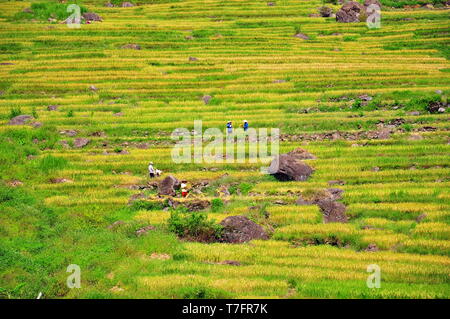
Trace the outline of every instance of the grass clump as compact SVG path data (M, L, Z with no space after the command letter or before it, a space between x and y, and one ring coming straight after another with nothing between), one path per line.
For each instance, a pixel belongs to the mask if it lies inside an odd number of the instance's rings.
M207 214L202 212L195 212L189 213L185 208L179 208L171 212L171 215L168 221L168 227L170 231L175 233L180 237L191 241L208 242L216 241L221 235L222 227L213 220L208 220Z
M34 19L39 20L46 21L50 18L61 20L65 20L73 13L67 11L68 6L75 2L67 3L44 2L46 3L32 3L30 9L30 10L21 11L15 14L13 18L15 20L29 20ZM80 7L80 15L88 11L87 8L78 4Z

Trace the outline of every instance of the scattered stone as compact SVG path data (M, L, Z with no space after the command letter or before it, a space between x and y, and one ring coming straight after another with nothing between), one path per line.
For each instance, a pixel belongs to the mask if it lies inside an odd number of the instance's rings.
M326 6L323 6L319 8L319 13L321 17L329 17L333 14L333 10L330 8Z
M88 143L89 145L90 140L86 138L76 138L73 143L74 147L79 148L81 148L87 145Z
M118 113L113 113L113 116L123 116L123 113L121 112L116 112Z
M219 262L216 264L227 265L236 266L240 266L241 264L240 262L232 260L225 260L220 262Z
M220 241L228 243L242 243L247 242L254 239L267 239L270 237L268 235L262 227L244 216L240 215L241 216L230 216L221 221L220 223L223 227L222 237L221 237Z
M417 111L413 111L405 113L408 115L415 116L417 116L421 114L421 113Z
M162 195L175 196L176 194L175 189L178 189L180 186L180 182L174 177L170 175L169 175L159 183L158 187L158 191L160 195Z
M55 111L57 110L59 106L57 105L49 105L47 108L48 111Z
M101 17L97 14L92 12L87 12L82 15L82 16L85 20L90 22L93 21L103 21Z
M440 101L433 101L429 103L426 108L429 113L441 113L445 112L445 108L448 106L446 105Z
M73 137L77 135L79 133L75 130L74 130L68 129L70 130L65 130L58 132L61 134L66 136Z
M205 105L209 103L212 98L210 95L206 95L202 97L202 99Z
M108 2L103 5L106 7L114 7L114 5L112 3Z
M4 62L0 63L0 65L16 65L13 63L7 62Z
M427 214L423 213L424 214L420 214L416 219L416 223L417 221L418 223L425 219L427 216Z
M115 222L107 226L107 229L114 229L120 226L125 224L125 222L120 220L119 221L115 221Z
M13 180L6 183L11 187L16 187L24 185L22 184L24 183L19 180Z
M382 129L377 132L378 138L379 139L386 139L390 138L391 132L389 129L385 128Z
M50 179L50 182L53 183L69 183L73 182L73 180L64 178L54 178Z
M274 2L267 2L267 6L274 6L277 4Z
M346 209L345 205L339 202L336 202L332 200L322 200L317 203L323 214L323 217L324 223L338 222L343 223L347 223L348 219L345 213Z
M371 169L371 171L376 172L380 171L380 167L376 167L378 166L374 167Z
M274 204L279 205L287 205L287 203L285 201L281 200L276 200L275 199Z
M156 253L152 253L150 256L150 258L154 259L163 260L167 260L171 258L172 257L168 254L160 253L162 254Z
M134 7L134 4L130 2L122 2L121 6L124 7Z
M272 161L268 170L270 174L275 176L278 180L285 181L291 180L298 181L303 181L307 180L314 170L311 167L304 163L296 160L296 158L290 155L286 154L282 154L274 158L274 160Z
M97 91L98 89L96 86L92 85L90 85L89 88L91 91Z
M34 118L32 116L28 115L19 115L17 116L12 118L8 123L8 125L23 125L28 124L26 123L30 121Z
M278 79L280 80L275 80L271 83L286 83L287 81L283 79Z
M411 140L417 141L418 140L422 140L423 138L423 136L419 134L411 134L408 139Z
M297 148L287 153L287 155L289 155L293 157L298 160L316 159L316 157L315 156L304 149L300 148Z
M22 11L22 12L27 13L33 13L33 9L32 11L31 7L26 7L28 8L24 8Z
M364 20L365 18L365 7L358 2L352 1L348 1L350 2L346 2L336 14L336 20L337 22L346 23L359 22Z
M442 90L436 90L435 93L440 95L444 92Z
M125 49L141 50L141 46L138 44L128 44L124 45L120 48Z
M192 40L195 38L193 36L189 35L184 37L186 38L184 39L188 40Z
M367 102L373 100L373 97L370 96L366 94L363 95L361 95L357 97L363 101Z
M309 40L309 36L305 35L307 34L302 33L298 33L294 35L294 37L299 38L306 40Z
M207 200L197 199L186 202L185 201L184 206L190 211L198 211L203 210L209 207L212 204Z
M100 137L106 137L106 134L102 131L96 131L91 133L90 132L89 136Z
M152 231L156 229L154 226L150 225L143 227L139 229L135 232L136 236L140 237L141 236L145 235L150 231Z
M123 292L124 290L124 289L116 285L117 286L112 287L110 290L111 292L116 293Z
M189 60L190 61L195 62L193 61L198 61L198 58L194 57L191 57L190 55Z
M141 200L146 199L146 195L143 193L136 193L138 194L134 194L130 196L128 203L129 205L138 200ZM134 189L133 187L132 189Z
M42 125L42 122L34 122L31 124L33 128L38 128L42 127L43 123Z
M367 252L375 252L379 251L379 249L375 243L370 243L372 244L369 244L367 248L364 250Z
M328 183L330 186L337 185L345 185L345 182L341 180L332 180L328 181Z
M337 188L329 188L325 190L330 194L330 199L333 200L337 200L342 199L342 195L344 192L344 190Z

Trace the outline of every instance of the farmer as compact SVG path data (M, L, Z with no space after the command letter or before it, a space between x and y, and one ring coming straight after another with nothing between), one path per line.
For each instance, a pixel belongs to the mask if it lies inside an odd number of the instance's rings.
M246 131L247 131L249 127L248 121L246 120L244 120L243 128L245 132Z
M182 197L186 197L188 196L187 181L185 180L184 179L181 183L180 188L181 186L181 193Z
M148 167L149 175L150 178L154 178L155 176L155 170L153 166L153 162L150 162Z
M227 128L227 133L230 134L231 134L233 129L232 128L232 122L230 121L228 121L226 126Z

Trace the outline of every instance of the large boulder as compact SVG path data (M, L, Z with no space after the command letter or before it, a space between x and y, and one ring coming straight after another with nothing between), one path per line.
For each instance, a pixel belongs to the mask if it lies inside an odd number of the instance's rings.
M372 5L377 5L381 10L382 5L379 0L365 0L364 2L364 6L366 9L366 11L368 7Z
M176 196L174 195L176 195L176 191L174 191L180 187L180 182L174 177L170 175L169 175L160 182L158 186L158 191L160 195Z
M223 230L221 238L221 242L234 243L240 243L247 242L254 239L268 239L269 237L265 230L259 225L244 216L240 215L241 216L230 216L221 221L219 224L223 226Z
M274 158L274 160L272 161L268 170L269 174L274 175L278 180L285 181L293 180L296 181L305 181L312 174L313 170L311 167L304 163L297 160L294 156L287 154L283 154Z
M102 18L97 14L93 12L87 12L82 15L82 17L87 21L102 21Z
M29 115L19 115L17 116L12 118L8 123L10 125L24 125L26 124L33 119L33 117Z
M338 22L347 23L364 21L366 17L366 11L364 6L358 2L352 1L348 1L350 2L345 3L341 8L336 14L336 21Z
M323 6L319 8L319 13L321 17L329 17L333 14L333 10L330 8L326 6Z
M347 223L348 219L345 213L347 207L343 204L330 199L325 199L327 200L322 200L317 203L322 212L323 216L323 219L324 223L338 222L343 223Z
M90 143L90 140L86 138L76 138L73 142L74 147L77 148L81 148L85 146Z

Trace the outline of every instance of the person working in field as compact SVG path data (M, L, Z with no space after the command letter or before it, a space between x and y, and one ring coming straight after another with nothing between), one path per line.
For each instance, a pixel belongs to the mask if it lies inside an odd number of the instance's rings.
M230 121L229 120L226 126L227 128L227 133L230 134L231 134L233 129L232 128L232 122Z
M155 176L155 170L153 166L153 162L150 162L148 167L149 175L150 178L154 178Z
M188 190L187 181L185 180L184 179L181 183L180 187L181 189L181 193L182 197L187 197L188 195Z
M249 127L248 121L246 120L244 120L243 127L244 131L247 131Z

